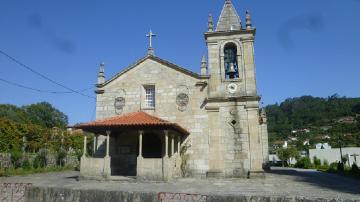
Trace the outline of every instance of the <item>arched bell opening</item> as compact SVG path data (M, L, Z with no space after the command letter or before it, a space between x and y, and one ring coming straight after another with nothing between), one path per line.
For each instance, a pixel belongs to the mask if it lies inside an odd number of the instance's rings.
M232 79L239 78L239 68L237 58L237 46L233 43L227 43L224 47L224 59L225 75L225 79Z

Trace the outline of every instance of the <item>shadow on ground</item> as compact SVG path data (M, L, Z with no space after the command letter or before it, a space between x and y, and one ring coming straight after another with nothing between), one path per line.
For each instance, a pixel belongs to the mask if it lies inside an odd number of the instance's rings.
M326 173L314 170L297 169L281 168L276 168L272 167L267 173L271 173L277 175L286 175L290 177L293 177L295 181L304 182L316 186L323 188L326 188L334 190L345 193L360 194L360 180L342 176L336 174Z

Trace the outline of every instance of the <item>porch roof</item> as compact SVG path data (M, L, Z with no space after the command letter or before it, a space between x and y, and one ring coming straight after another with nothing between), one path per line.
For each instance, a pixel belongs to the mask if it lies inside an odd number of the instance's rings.
M163 130L171 129L176 131L183 135L188 135L189 133L188 131L176 123L174 123L164 120L141 111L136 112L128 113L127 114L116 116L109 118L101 119L94 121L75 125L73 128L77 129L81 129L85 131L92 132L96 133L101 131L105 133L105 130L130 129L137 129L141 130L146 129L165 129Z

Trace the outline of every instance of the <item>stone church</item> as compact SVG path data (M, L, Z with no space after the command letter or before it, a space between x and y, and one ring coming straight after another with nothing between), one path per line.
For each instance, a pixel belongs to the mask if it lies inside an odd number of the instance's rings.
M74 127L94 134L93 153L90 157L86 153L86 135L84 139L84 154L81 160L80 174L83 178L99 178L114 179L126 176L134 176L139 179L160 180L169 180L181 177L208 178L225 178L263 176L263 165L268 161L268 138L265 112L259 108L260 97L257 92L254 57L254 43L256 30L252 25L250 13L247 11L244 25L230 0L226 0L215 27L212 16L208 16L208 27L204 35L208 50L207 57L202 58L198 74L156 56L151 44L151 38L155 35L150 32L150 45L147 55L106 81L104 73L104 64L100 64L96 94L96 121L80 124Z

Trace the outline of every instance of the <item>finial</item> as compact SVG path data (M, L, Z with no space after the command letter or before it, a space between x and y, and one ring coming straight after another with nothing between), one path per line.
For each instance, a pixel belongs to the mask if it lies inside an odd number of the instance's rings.
M231 0L225 0L225 4L231 4Z
M105 65L105 63L103 62L100 63L99 73L104 73Z
M101 61L98 75L98 79L97 84L100 85L104 83L105 83L105 73L104 75L105 68L105 64L106 63L102 62Z
M208 19L208 32L213 32L214 30L213 19L212 14L209 14Z
M204 54L201 61L201 75L206 75L207 73L207 69L206 68L207 64L206 66L206 59Z
M252 23L251 16L249 10L246 10L246 29L251 29L252 27Z

